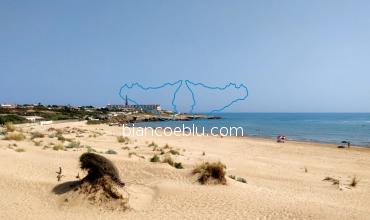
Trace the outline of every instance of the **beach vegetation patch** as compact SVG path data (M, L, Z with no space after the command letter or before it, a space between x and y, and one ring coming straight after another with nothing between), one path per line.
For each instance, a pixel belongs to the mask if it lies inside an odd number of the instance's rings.
M8 140L21 141L25 139L25 137L22 132L19 132L15 131L13 132L7 133L3 139L6 140Z
M53 146L53 150L57 151L61 150L65 150L65 148L63 144L61 143L59 143Z
M225 179L226 170L225 172L226 167L224 164L219 161L217 162L206 162L199 164L195 166L192 172L193 175L198 175L198 182L202 184L226 184L226 177Z
M81 147L80 142L76 141L73 141L71 142L67 145L66 146L67 149L76 148L80 148Z
M124 192L120 188L125 186L125 183L121 181L118 170L112 162L103 156L93 153L85 153L80 156L80 168L87 171L87 174L84 178L80 179L79 174L77 176L79 180L72 182L68 182L57 185L53 190L56 194L68 193L64 199L65 203L82 197L83 200L93 205L111 210L126 210L129 208L128 204L129 198L128 194L124 196Z
M154 155L151 159L150 157L150 162L160 162L160 159L158 155Z
M11 122L7 122L6 124L5 122L4 128L6 132L14 132L16 129L13 123Z
M128 144L130 141L131 140L127 137L121 136L117 136L117 141L120 143Z
M25 152L25 149L21 148L17 148L16 147L15 152Z
M322 180L325 181L332 182L333 185L339 185L340 181L338 179L331 177L326 177Z
M354 176L351 180L350 185L352 187L356 187L359 181L357 177L358 176Z
M175 155L180 155L180 152L176 150L172 149L169 151L170 154Z
M175 162L173 166L177 169L184 169L184 168L181 162Z
M107 154L116 154L118 153L114 150L110 149L105 152Z
M45 135L37 131L36 132L32 132L31 135L30 139L32 140L36 138L44 138Z

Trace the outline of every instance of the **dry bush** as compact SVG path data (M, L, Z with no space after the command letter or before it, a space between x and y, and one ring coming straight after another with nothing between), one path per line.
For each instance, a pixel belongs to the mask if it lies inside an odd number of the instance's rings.
M198 181L202 184L214 183L215 184L226 184L226 177L225 179L226 170L225 172L226 167L224 164L219 161L217 162L205 162L196 166L193 170L192 173L194 174L198 174Z
M130 150L130 147L126 146L121 148L124 150Z
M10 132L12 133L7 133L4 138L4 140L10 140L21 141L25 139L25 135L24 137L23 133L19 132Z
M76 141L73 141L71 142L65 147L69 149L74 148L81 148L80 142Z
M172 149L168 152L171 153L173 155L180 155L180 152L176 150Z
M14 132L16 129L14 125L12 124L14 123L8 122L6 123L5 123L4 127L6 132Z
M167 155L163 158L162 163L166 163L172 166L174 166L174 162L170 155Z
M151 143L147 146L150 147L154 147L155 148L159 146L154 142Z
M130 159L132 156L135 156L140 158L145 159L145 157L141 155L139 155L135 152L129 152L128 155Z
M130 141L131 140L127 137L121 136L117 136L117 141L120 143L128 144Z
M32 140L32 142L33 142L35 146L41 146L42 142L40 139L40 141Z
M356 176L354 176L351 181L350 186L355 187L356 187L359 181Z
M45 135L41 133L36 131L37 132L32 132L31 134L31 138L30 139L32 140L36 138L44 138Z
M88 153L97 152L95 149L90 146L86 146L87 150Z
M339 185L340 181L337 179L330 177L326 177L322 180L325 181L333 182L331 183L334 185Z
M165 149L170 149L170 146L168 144L164 144L166 145L162 148Z
M25 149L21 148L16 148L15 151L18 152L25 152Z
M61 150L65 150L65 148L63 144L59 143L53 146L53 150L57 151Z

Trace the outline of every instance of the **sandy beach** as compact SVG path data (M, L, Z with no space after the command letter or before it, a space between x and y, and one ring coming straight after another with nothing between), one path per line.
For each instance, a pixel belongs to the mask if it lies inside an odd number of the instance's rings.
M108 125L88 125L84 122L71 122L48 125L21 125L16 128L21 129L27 138L21 141L7 140L0 140L0 195L0 219L224 219L370 219L370 149L354 147L347 149L338 149L336 145L296 142L277 143L272 140L256 138L220 137L129 137L129 143L120 143L116 138L122 134L122 128ZM121 178L126 184L123 190L129 197L129 209L124 211L107 209L101 206L91 204L79 198L66 200L66 194L53 192L54 187L65 182L76 180L76 175L87 175L79 167L79 156L89 149L95 150L114 162L120 173ZM226 165L227 176L232 175L246 179L246 184L227 177L227 185L200 185L191 172L194 166L205 161L220 161ZM153 146L147 147L153 142L161 148L167 144L180 155L170 155L177 162L181 162L185 169L176 169L166 163L153 163L148 160L157 152L153 150ZM71 141L78 141L82 147L73 147L62 150L55 148L61 141L51 135L54 128L64 130L63 136ZM328 181L323 181L327 176L339 180L339 185ZM58 183L56 176L60 166L64 175ZM30 139L31 133L37 131L45 136ZM355 175L359 181L356 186L349 186ZM107 150L113 150L118 154L106 154ZM70 141L66 140L62 145L66 147Z

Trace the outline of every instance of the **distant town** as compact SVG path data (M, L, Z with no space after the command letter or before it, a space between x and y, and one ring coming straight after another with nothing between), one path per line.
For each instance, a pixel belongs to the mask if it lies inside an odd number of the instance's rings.
M161 105L156 104L131 105L127 102L127 96L124 104L109 104L105 107L85 106L59 105L43 105L42 103L32 104L10 104L4 103L0 105L0 125L9 122L17 124L20 123L33 123L48 124L59 121L86 120L88 124L94 124L107 123L110 125L120 125L130 123L149 121L180 120L209 119L216 119L220 117L201 115L197 115L183 114L161 109Z

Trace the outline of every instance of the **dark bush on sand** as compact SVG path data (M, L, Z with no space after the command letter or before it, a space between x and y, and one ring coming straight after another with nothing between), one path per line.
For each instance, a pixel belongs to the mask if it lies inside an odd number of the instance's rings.
M100 178L107 176L111 178L114 182L121 186L122 186L126 185L120 180L119 174L117 169L111 161L104 157L100 155L93 153L85 153L80 156L80 161L81 169L84 169L88 171L88 175L82 180L85 180L91 182L95 181Z

